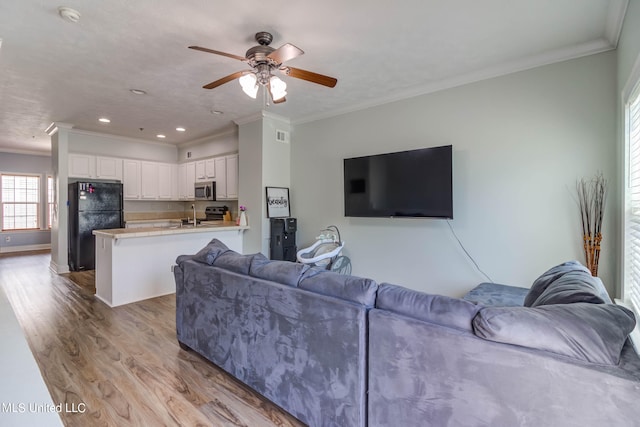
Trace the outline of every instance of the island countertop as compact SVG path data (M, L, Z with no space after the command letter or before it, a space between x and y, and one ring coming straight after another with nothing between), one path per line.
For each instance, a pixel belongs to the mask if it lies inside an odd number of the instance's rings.
M94 230L92 234L99 236L116 240L122 239L157 236L167 235L223 231L244 230L249 229L249 226L238 226L234 221L202 221L198 226L194 227L192 225L186 226L156 227L132 228L123 228L99 230Z

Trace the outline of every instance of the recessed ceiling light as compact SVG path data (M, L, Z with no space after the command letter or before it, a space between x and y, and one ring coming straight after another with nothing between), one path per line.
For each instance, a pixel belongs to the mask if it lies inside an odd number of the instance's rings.
M58 12L61 17L66 20L70 22L75 23L79 21L81 15L78 11L69 7L62 6L58 8Z
M219 110L211 110L211 113L215 115L219 115L223 114L223 112Z
M161 139L166 138L166 136L162 134L157 134L156 136Z
M131 92L137 95L146 95L147 93L146 91L139 89L130 89L130 93Z
M178 127L177 126L176 131L180 132L184 132L187 130L183 127Z
M110 119L103 117L101 118L98 119L98 120L103 123L110 123L111 121Z

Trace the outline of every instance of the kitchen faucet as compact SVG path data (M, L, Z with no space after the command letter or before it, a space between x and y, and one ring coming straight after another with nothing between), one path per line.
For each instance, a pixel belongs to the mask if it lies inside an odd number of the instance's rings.
M191 207L193 210L193 219L194 229L197 225L196 216L196 211L195 204L192 204Z

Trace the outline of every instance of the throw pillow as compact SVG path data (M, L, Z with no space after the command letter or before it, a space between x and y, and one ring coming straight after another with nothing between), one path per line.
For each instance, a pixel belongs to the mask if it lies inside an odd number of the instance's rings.
M576 270L565 274L557 279L547 287L531 305L531 307L556 304L569 304L581 302L596 304L603 304L611 300L606 301L599 295L598 282L596 282L589 272Z
M193 256L193 259L199 262L208 264L212 265L215 259L220 255L230 250L228 247L218 239L214 238L203 248Z
M622 348L629 334L635 326L635 318L632 312L618 305L608 304L575 303L571 304L545 305L534 308L522 307L486 307L480 310L473 320L473 329L476 336L491 341L546 351L556 354L591 363L611 365L618 365Z
M589 270L577 261L573 260L555 266L548 270L535 280L524 301L524 307L530 307L547 288L550 285L556 280L566 274L573 271L584 271L589 273Z

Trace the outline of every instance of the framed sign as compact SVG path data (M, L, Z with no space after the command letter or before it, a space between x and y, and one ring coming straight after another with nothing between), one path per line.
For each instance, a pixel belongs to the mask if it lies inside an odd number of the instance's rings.
M267 214L268 218L276 218L289 217L290 215L289 188L281 187L266 187L266 192Z

